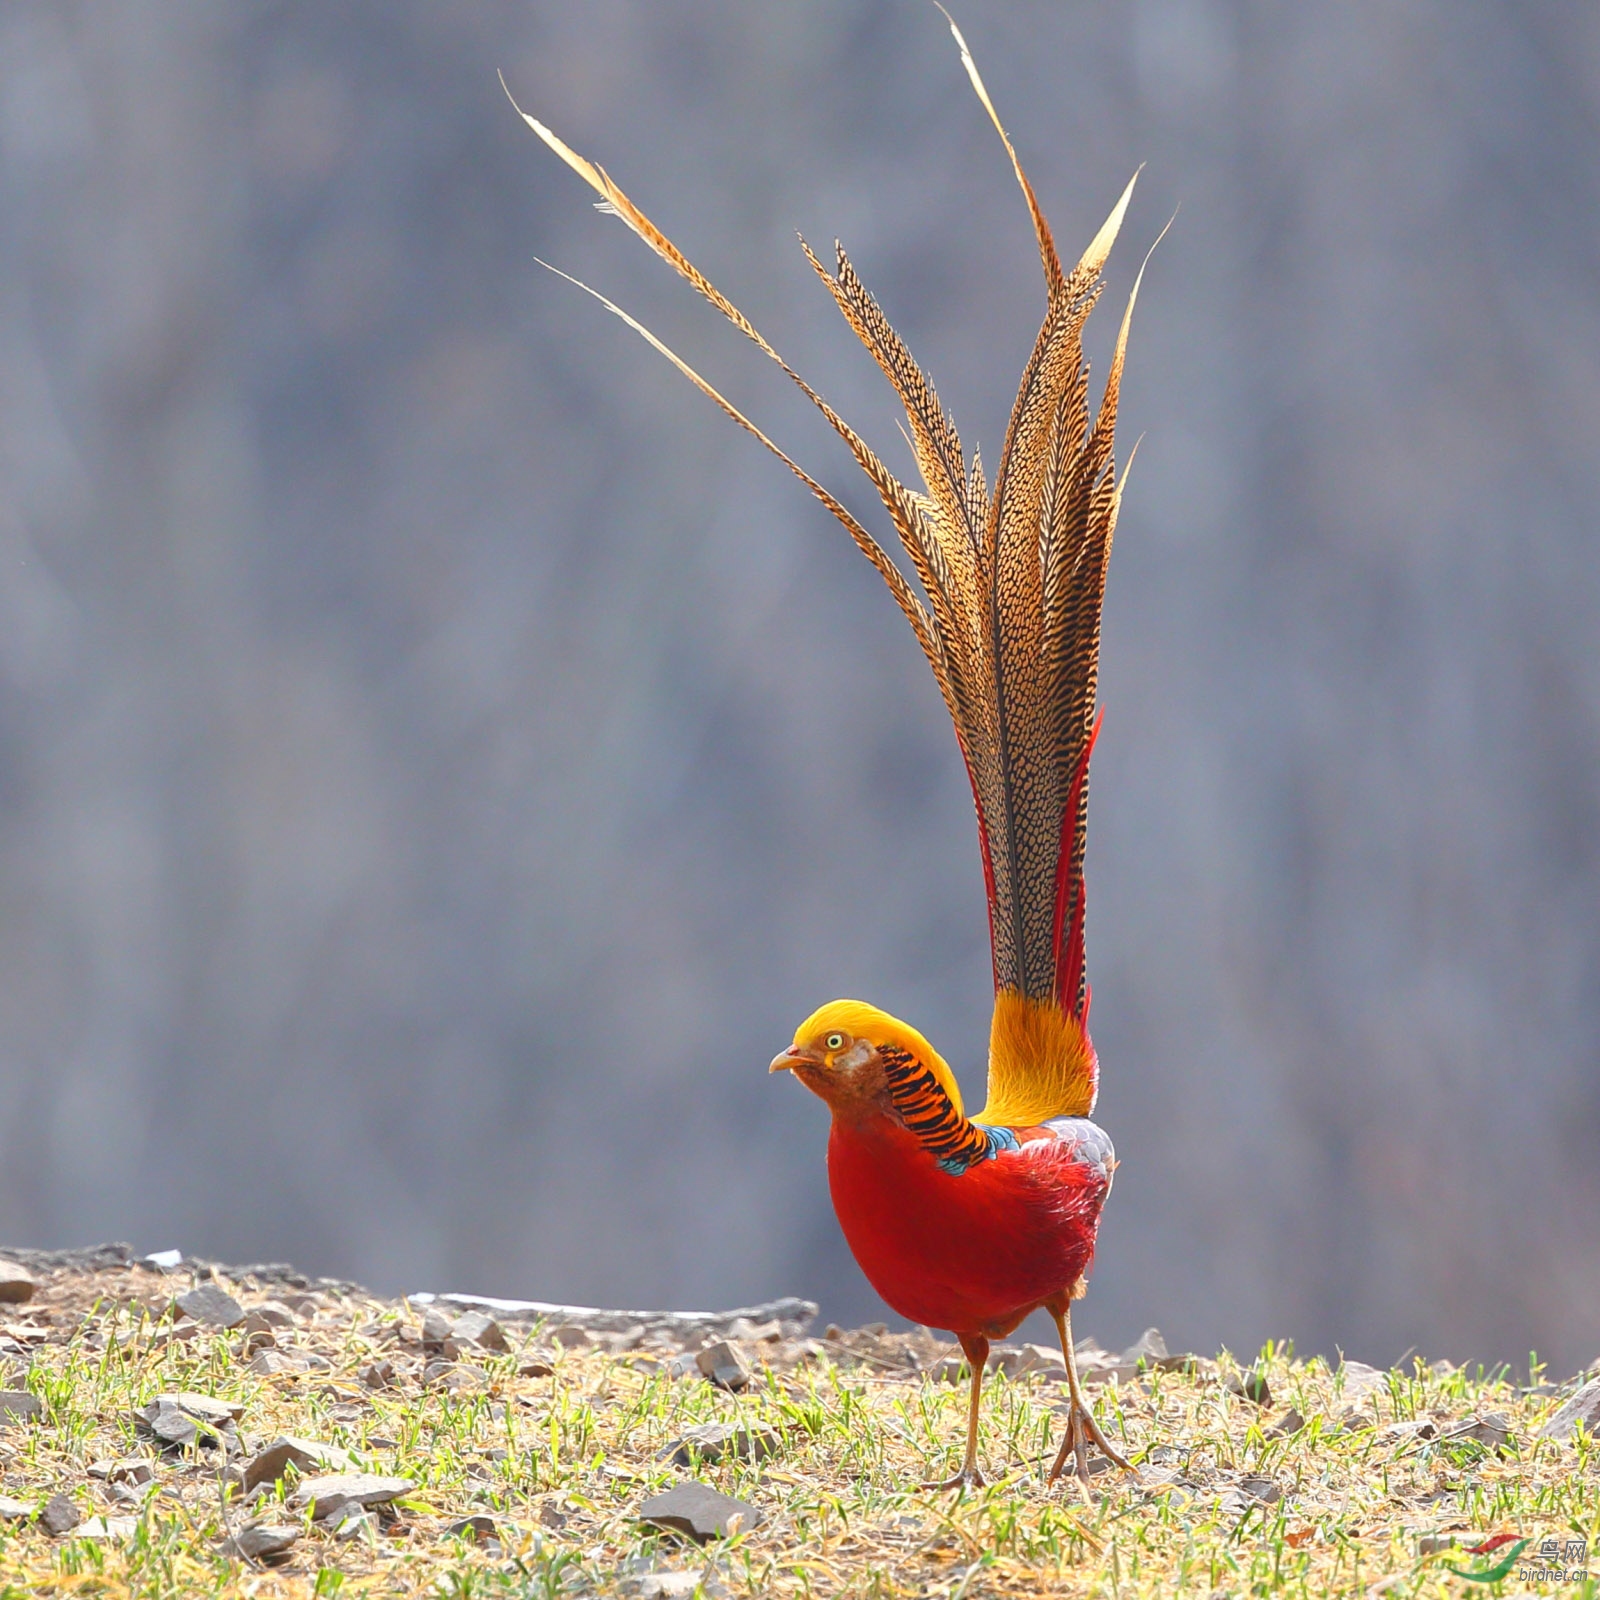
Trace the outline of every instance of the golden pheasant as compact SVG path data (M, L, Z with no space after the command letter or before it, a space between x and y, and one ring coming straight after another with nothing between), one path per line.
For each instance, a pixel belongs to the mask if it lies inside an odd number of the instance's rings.
M1090 995L1084 964L1084 859L1089 759L1095 741L1099 630L1106 569L1123 486L1113 458L1113 434L1136 280L1093 417L1081 334L1133 188L1132 182L1076 266L1064 270L1042 211L959 30L951 23L966 71L1009 156L1035 228L1048 297L1045 317L1024 373L992 486L962 445L933 388L839 248L831 272L801 240L812 266L901 399L923 490L909 489L606 174L525 113L527 124L599 193L612 211L778 364L820 410L871 480L909 560L914 583L856 517L693 369L620 308L596 294L807 484L881 573L924 650L954 725L974 793L989 910L995 992L985 1109L969 1119L952 1070L916 1029L860 1001L832 1001L807 1018L771 1069L788 1069L831 1107L828 1171L834 1207L856 1259L886 1302L904 1318L955 1332L972 1368L965 1460L944 1488L983 1483L977 1460L980 1390L990 1346L1042 1306L1056 1322L1071 1392L1066 1434L1049 1475L1053 1481L1071 1455L1086 1480L1088 1440L1126 1468L1097 1425L1078 1385L1069 1307L1082 1294L1116 1161L1109 1137L1091 1122L1099 1069L1087 1029Z

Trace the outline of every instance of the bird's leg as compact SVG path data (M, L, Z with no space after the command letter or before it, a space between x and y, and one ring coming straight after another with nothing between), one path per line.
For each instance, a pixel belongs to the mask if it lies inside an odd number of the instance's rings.
M1062 1347L1069 1385L1070 1405L1065 1438L1046 1481L1053 1482L1061 1475L1069 1453L1075 1455L1078 1476L1085 1485L1088 1480L1087 1442L1091 1439L1111 1462L1124 1471L1132 1470L1131 1465L1104 1437L1081 1393L1070 1326L1070 1300L1065 1299L1048 1307L1056 1324Z
M981 1387L990 1347L989 1339L981 1335L957 1334L971 1370L971 1383L966 1451L963 1466L957 1474L943 1482L922 1484L923 1489L938 1491L970 1487L981 1488L986 1484L977 1464L977 1443Z

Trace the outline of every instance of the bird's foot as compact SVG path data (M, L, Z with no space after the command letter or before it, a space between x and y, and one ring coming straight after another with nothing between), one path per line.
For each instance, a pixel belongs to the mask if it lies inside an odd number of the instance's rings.
M1074 1401L1069 1412L1065 1436L1061 1447L1048 1475L1047 1482L1054 1483L1062 1474L1069 1456L1075 1457L1076 1474L1081 1484L1086 1485L1090 1476L1087 1447L1091 1441L1113 1465L1124 1471L1134 1471L1130 1462L1108 1442L1087 1406Z
M980 1469L974 1464L968 1464L953 1476L940 1482L926 1482L920 1485L922 1490L934 1492L961 1490L968 1488L980 1489L986 1487L986 1481Z

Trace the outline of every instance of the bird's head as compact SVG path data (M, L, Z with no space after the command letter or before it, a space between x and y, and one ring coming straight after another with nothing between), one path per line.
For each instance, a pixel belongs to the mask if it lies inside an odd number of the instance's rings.
M962 1104L959 1088L948 1066L920 1033L882 1010L859 1001L836 1000L818 1009L798 1027L792 1045L773 1059L770 1072L788 1070L839 1114L885 1104L889 1091L880 1050L888 1046L909 1053L930 1070L947 1092L958 1114Z

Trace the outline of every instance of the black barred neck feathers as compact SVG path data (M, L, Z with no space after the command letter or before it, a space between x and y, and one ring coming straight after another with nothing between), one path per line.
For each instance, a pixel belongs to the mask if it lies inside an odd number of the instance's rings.
M882 1064L889 1101L899 1119L947 1172L957 1174L1005 1149L1017 1149L1019 1140L1010 1129L985 1126L964 1116L929 1067L904 1048L891 1044L878 1046L877 1055Z

